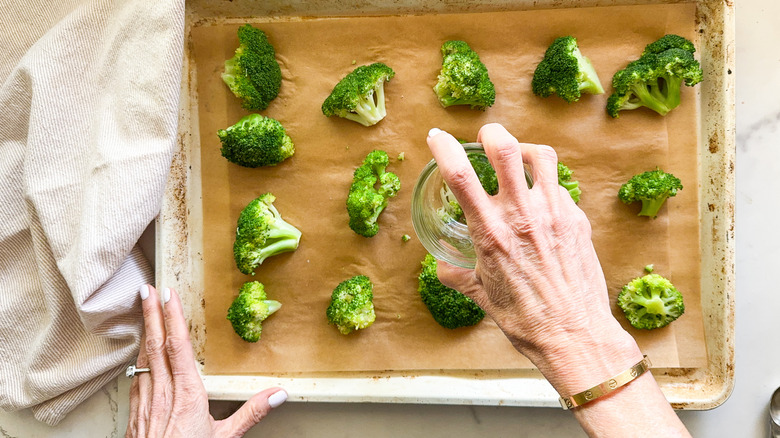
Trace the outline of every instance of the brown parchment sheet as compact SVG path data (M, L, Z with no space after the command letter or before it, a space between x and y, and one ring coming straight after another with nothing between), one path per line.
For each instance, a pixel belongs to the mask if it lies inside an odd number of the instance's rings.
M672 4L492 13L344 18L304 18L250 21L269 35L284 73L281 93L262 114L281 120L296 145L295 156L274 168L246 169L225 161L215 132L234 123L247 113L220 79L224 61L234 55L239 24L206 22L192 28L190 45L196 68L203 196L205 306L206 318L205 373L214 374L412 370L522 369L533 365L515 350L489 317L474 327L449 330L437 325L419 299L416 280L425 251L413 232L410 210L411 193L418 174L431 157L425 141L428 130L436 126L464 139L474 140L481 125L499 121L521 141L554 145L562 162L572 167L583 191L580 207L587 213L613 304L622 285L643 273L644 265L655 264L655 272L669 277L684 295L687 313L670 326L650 332L631 329L615 304L613 310L621 324L635 336L656 367L698 367L707 364L701 312L698 189L698 120L697 89L684 88L681 105L664 118L644 109L624 112L614 121L604 111L613 73L638 57L645 45L667 33L677 33L695 41L695 4ZM251 277L235 269L232 252L237 217L246 203L265 192L273 192L280 214L304 233L298 250L269 258ZM530 83L535 67L555 36L576 35L582 52L592 60L608 93L598 96L585 95L578 103L568 104L555 96L544 100L531 94ZM464 39L480 54L496 87L496 104L484 112L461 107L443 109L432 90L441 66L440 45L448 39ZM368 240L349 230L345 202L354 169L372 149L385 149L392 159L389 169L399 175L403 187L380 217L380 234ZM385 86L388 116L378 124L367 128L345 119L324 117L319 108L336 82L357 66L381 61L395 69L396 77ZM326 322L325 313L333 288L341 281L361 273L373 279L377 320L370 328L344 336ZM637 216L639 205L624 206L615 196L620 185L632 175L658 166L679 176L686 188L668 202L656 220ZM252 280L264 282L269 297L281 301L284 307L264 322L261 341L252 345L235 336L225 314L242 283ZM617 22L622 30L618 39L613 32ZM402 234L412 235L412 241L402 243ZM403 151L405 161L395 159Z

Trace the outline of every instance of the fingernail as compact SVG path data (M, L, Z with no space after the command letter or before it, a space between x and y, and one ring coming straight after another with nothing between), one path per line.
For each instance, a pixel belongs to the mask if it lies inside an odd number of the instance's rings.
M268 397L268 402L271 407L274 408L278 407L286 401L289 395L283 390L279 391L274 393Z
M163 291L162 296L162 300L163 304L167 303L170 300L171 296L171 292L169 288L164 288Z
M139 294L142 300L144 300L148 298L149 294L149 289L148 285L143 285L140 287Z
M431 128L428 134L429 139L431 137L433 137L442 132L443 132L441 129L437 128Z

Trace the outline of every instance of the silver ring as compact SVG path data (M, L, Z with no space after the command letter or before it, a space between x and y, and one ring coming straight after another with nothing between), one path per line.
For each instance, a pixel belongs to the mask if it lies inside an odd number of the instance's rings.
M126 375L129 379L133 377L137 374L143 373L150 372L150 368L139 368L135 366L137 365L131 365L127 367L126 371Z

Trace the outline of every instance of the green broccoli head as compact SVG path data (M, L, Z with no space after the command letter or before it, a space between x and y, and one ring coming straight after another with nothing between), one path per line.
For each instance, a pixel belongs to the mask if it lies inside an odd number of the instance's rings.
M581 192L578 181L573 180L573 172L565 164L558 162L558 181L559 185L567 189L572 199L575 203L579 203Z
M692 54L696 51L695 47L692 42L683 37L672 34L668 34L652 43L648 44L642 54L643 57L649 54L658 54L673 48L686 50Z
M604 90L596 72L589 59L583 56L578 47L576 38L569 36L557 38L547 49L543 59L536 68L532 81L532 92L541 97L548 97L555 93L569 103L579 100L583 92L593 94L603 94Z
M358 275L340 283L334 290L331 297L331 301L326 311L326 316L329 323L335 325L342 334L348 334L354 330L364 329L372 325L376 318L373 302L373 286L369 278L363 275Z
M623 287L618 296L618 305L622 309L631 325L639 329L653 329L666 326L683 314L685 309L682 295L669 280L657 274L649 274L640 278L636 278Z
M275 58L275 50L268 40L264 32L246 23L238 29L239 46L236 50L233 57L225 62L225 68L222 78L233 94L241 100L243 109L252 110L262 110L267 108L270 103L278 94L280 89L282 76L280 67Z
M254 275L254 269L261 264L268 257L297 249L302 233L292 225L283 220L273 204L276 198L270 193L266 193L252 201L245 207L239 215L233 252L235 261L238 268L243 274Z
M693 86L702 81L703 75L699 62L693 57L693 51L682 47L693 46L689 41L680 42L675 38L664 40L663 38L655 43L650 44L641 58L628 64L626 68L615 73L612 83L614 91L607 101L607 113L617 119L620 111L648 107L663 116L680 105L681 85ZM669 47L662 51L657 51L665 47Z
M496 173L485 154L471 152L466 155L479 180L484 190L491 196L498 193L498 181ZM440 191L442 206L437 211L438 216L443 222L458 221L463 221L463 211L451 190L445 182Z
M329 117L334 115L351 120L366 126L371 126L376 124L386 116L384 84L392 79L395 73L391 68L381 62L358 67L338 82L330 94L323 103L321 109L324 115Z
M231 323L235 332L244 340L248 342L256 342L260 339L262 330L262 322L275 312L280 309L281 303L274 300L268 300L262 283L256 281L244 283L240 289L239 294L234 300L228 310L227 318Z
M658 211L668 198L676 196L678 190L683 188L680 179L671 174L656 168L656 170L644 172L634 176L626 183L621 186L618 193L618 198L624 203L628 204L639 201L643 202L639 216L657 217Z
M470 105L470 108L484 110L495 103L495 88L489 77L486 66L482 63L477 53L473 50L463 41L447 41L442 46L441 50L443 57L442 67L436 84L433 88L442 106L447 107L455 105Z
M216 132L222 143L221 154L230 162L247 167L273 166L292 156L295 152L294 145L281 123L274 119L257 114L251 114L244 117L232 126Z
M437 276L436 260L431 254L427 254L422 262L422 269L418 279L418 291L423 302L429 310L435 321L443 327L450 329L476 325L484 318L485 313L472 299L453 289L444 286L439 280Z
M385 171L389 161L387 152L379 150L374 150L368 154L362 164L355 170L346 205L349 218L349 227L358 234L365 237L372 237L378 233L379 227L377 221L380 214L388 204L388 199L396 196L400 188L400 179L393 173Z

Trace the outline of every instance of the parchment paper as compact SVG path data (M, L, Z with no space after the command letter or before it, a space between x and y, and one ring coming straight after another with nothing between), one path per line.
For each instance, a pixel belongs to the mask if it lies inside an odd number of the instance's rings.
M253 23L268 33L283 69L281 94L262 114L281 120L296 145L296 156L273 168L249 169L230 164L220 156L217 130L231 125L247 113L219 78L225 62L237 47L236 24L206 23L192 30L191 45L197 70L203 189L206 332L206 373L212 374L454 369L512 369L533 367L527 359L517 353L489 317L475 327L450 330L438 327L418 297L416 279L425 251L413 233L409 202L418 172L432 158L424 140L429 129L437 126L463 139L474 140L481 125L500 121L522 141L550 144L574 171L583 191L580 205L592 222L594 243L602 262L612 303L623 284L643 273L643 266L653 263L657 273L668 276L685 295L686 314L666 328L647 333L631 329L616 306L613 311L657 367L698 367L706 360L700 301L700 269L697 156L698 128L697 89L684 89L681 106L663 118L647 110L624 112L618 120L610 119L604 111L613 73L638 56L646 44L669 32L695 40L693 4L664 5L426 16L302 19ZM244 276L233 266L232 247L238 214L247 203L264 192L273 192L281 215L304 233L298 251L269 258L252 276ZM608 94L584 97L570 105L555 96L544 100L531 94L530 83L535 67L555 36L576 35L583 53L592 59ZM432 90L441 66L440 45L447 39L464 39L479 53L497 89L496 105L483 112L462 108L442 109ZM381 216L379 235L368 240L349 230L345 203L353 170L371 149L385 149L392 159L389 169L400 176L403 187ZM367 128L347 120L322 116L320 106L338 80L357 66L382 61L396 70L396 77L385 86L388 116L377 125ZM325 311L334 286L357 273L368 275L375 284L376 321L373 327L344 336L326 322ZM656 220L637 216L639 205L625 206L615 197L619 186L632 175L658 166L679 176L686 188L667 203ZM252 345L239 339L224 316L243 281L256 280L264 283L269 296L282 302L284 306L264 323L261 341ZM619 39L614 37L615 22L624 30ZM407 244L400 240L404 233L414 236ZM404 151L405 161L393 159Z

